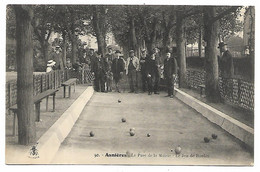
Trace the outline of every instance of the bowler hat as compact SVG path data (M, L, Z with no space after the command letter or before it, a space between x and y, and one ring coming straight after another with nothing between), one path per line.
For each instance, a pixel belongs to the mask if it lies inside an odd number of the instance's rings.
M130 50L129 53L134 53L134 50Z
M118 52L119 54L122 53L118 50L115 51L116 55Z
M218 48L220 48L228 44L225 44L227 43L222 42L221 41L218 45Z

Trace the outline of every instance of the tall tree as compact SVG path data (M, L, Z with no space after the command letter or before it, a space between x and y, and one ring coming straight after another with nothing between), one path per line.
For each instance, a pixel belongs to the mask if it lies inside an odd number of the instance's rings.
M132 9L136 7L132 7L128 6L127 11L129 18L130 33L129 36L129 48L135 51L135 54L137 54L137 47L138 49L137 45L136 30L136 24L135 19L133 14L135 9Z
M239 8L237 7L230 7L227 9L223 10L217 14L217 7L213 6L206 6L208 7L204 7L204 39L206 43L205 52L206 64L205 68L206 72L206 90L205 88L207 98L211 101L214 102L219 102L220 100L219 85L218 86L219 80L218 62L217 55L218 36L219 30L219 20L232 12L234 12Z
M179 63L179 86L183 88L184 88L187 86L186 79L186 64L185 47L185 42L186 44L184 29L184 15L182 11L177 11L176 14L176 40L177 52L177 56Z
M17 106L19 110L17 111L18 121L18 140L19 144L26 145L30 143L35 141L36 136L36 132L35 117L33 109L34 109L33 104L34 106L33 97L33 54L32 31L32 27L31 25L33 14L32 6L14 5L16 20L16 33L17 49L16 54L17 66Z
M174 6L169 6L171 7L162 7L162 25L163 34L162 47L162 56L165 57L167 49L168 50L169 50L170 40L170 34L173 27L174 26L176 25L176 21L175 8Z
M108 27L107 14L108 10L107 6L103 5L95 5L91 7L92 13L92 18L91 23L92 21L93 35L95 35L96 36L98 45L98 51L104 56L106 52L106 35L108 31Z
M158 9L155 9L151 6L147 6L143 7L143 13L144 14L140 15L143 26L142 26L144 30L144 38L147 49L149 54L152 54L152 50L155 46L156 38L157 35L156 34L158 27L159 21L158 23L160 14L159 11L155 11Z
M74 8L71 6L69 6L70 18L69 35L71 42L71 46L72 52L71 61L73 64L76 63L77 57L77 38L75 30L76 30L76 23L75 25L76 19L75 8Z
M201 12L201 9L198 7L193 6L191 7L183 6L179 6L176 10L176 37L177 55L177 59L179 62L179 86L183 88L187 87L186 72L186 57L185 53L186 41L185 29L184 29L187 18L192 16Z
M33 5L34 13L34 17L33 22L32 22L35 35L37 39L40 43L41 47L41 51L46 64L49 58L48 50L49 48L49 41L51 34L53 30L53 26L55 17L56 9L55 11L55 6L45 5L35 5L34 7Z

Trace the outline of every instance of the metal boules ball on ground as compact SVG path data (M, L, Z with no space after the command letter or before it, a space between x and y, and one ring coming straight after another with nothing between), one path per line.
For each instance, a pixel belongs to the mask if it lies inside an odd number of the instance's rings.
M126 122L126 119L124 118L121 119L122 122Z
M207 137L204 137L204 142L207 143L211 140Z
M179 144L175 149L175 153L178 154L182 153L181 152L181 148Z
M135 132L133 131L128 132L130 133L130 136L134 136L135 134Z
M92 131L89 133L90 137L94 137L94 135L95 135L93 131Z
M216 134L212 134L212 138L215 139L217 139L218 136Z

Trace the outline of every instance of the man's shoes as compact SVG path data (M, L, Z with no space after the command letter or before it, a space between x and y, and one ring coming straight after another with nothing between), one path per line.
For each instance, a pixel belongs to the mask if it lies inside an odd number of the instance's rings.
M138 91L135 91L135 94L138 94Z
M166 95L165 97L170 97L170 95Z
M154 94L159 94L159 92L154 92Z
M173 94L172 96L171 94L170 98L174 98Z
M152 92L149 92L148 95L152 95Z
M116 92L121 93L121 91L119 90Z
M130 91L127 93L133 93L135 91Z

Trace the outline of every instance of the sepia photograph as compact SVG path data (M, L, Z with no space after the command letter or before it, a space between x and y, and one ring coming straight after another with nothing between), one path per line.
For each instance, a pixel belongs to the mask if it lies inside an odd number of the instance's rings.
M151 165L254 166L255 80L255 5L211 5L135 4L75 4L38 4L9 4L5 6L6 16L5 67L5 115L5 160L5 164L80 164L103 165Z

